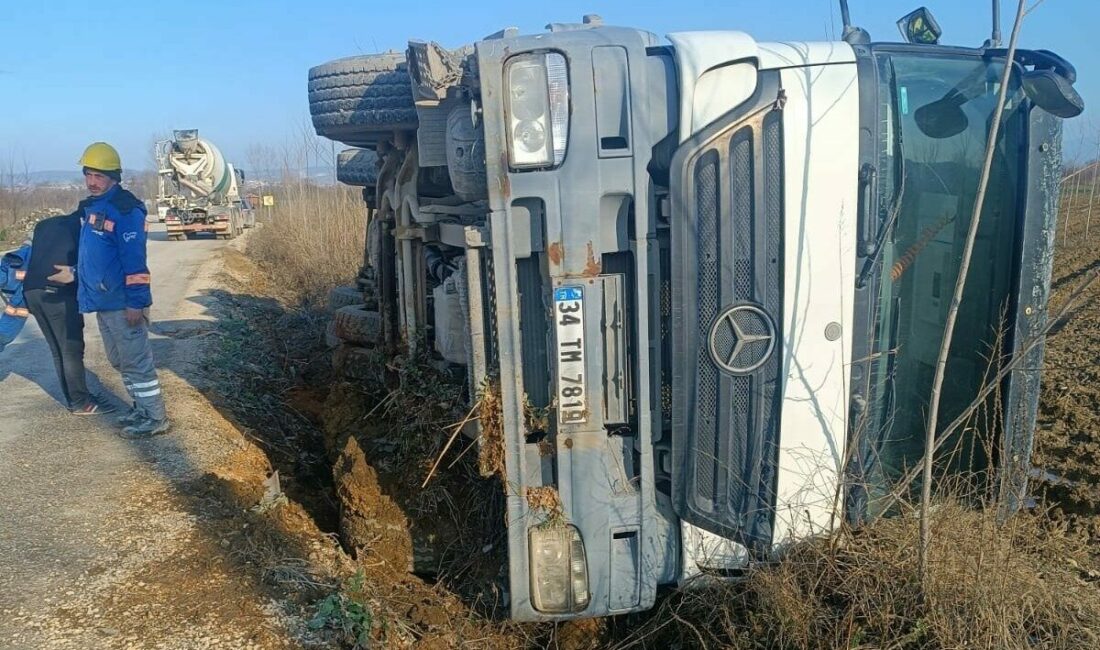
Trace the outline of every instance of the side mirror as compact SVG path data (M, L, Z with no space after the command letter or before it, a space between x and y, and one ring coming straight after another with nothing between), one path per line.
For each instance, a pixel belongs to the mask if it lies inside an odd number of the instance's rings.
M1050 69L1028 71L1024 73L1021 80L1022 87L1026 95L1035 105L1051 114L1061 118L1074 118L1083 112L1084 104L1083 99L1067 79Z
M952 92L940 99L917 108L914 114L914 119L919 129L927 136L936 139L944 139L952 137L964 131L969 126L969 121L961 106L967 100L961 94Z
M913 44L932 45L938 44L942 31L938 23L926 7L922 7L908 14L897 21L897 25L907 43Z

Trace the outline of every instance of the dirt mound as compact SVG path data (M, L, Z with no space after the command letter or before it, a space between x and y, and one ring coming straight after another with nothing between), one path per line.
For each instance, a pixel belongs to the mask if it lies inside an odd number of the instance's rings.
M426 407L422 394L412 399L401 393L401 385L381 396L365 385L338 382L330 390L324 418L324 446L334 456L333 474L340 511L340 534L345 547L352 551L363 580L356 598L389 624L389 631L372 639L396 647L415 641L416 647L437 648L468 647L498 648L529 647L529 634L539 634L520 625L494 620L491 612L504 610L498 585L502 566L493 538L502 534L502 497L486 498L489 491L499 494L499 481L477 479L474 455L460 456L457 450L426 485L422 485L435 458L442 452L447 438L440 424L453 416L451 403L438 399ZM422 389L427 384L407 378L406 388ZM427 369L405 367L403 373L431 373ZM420 400L421 408L411 409L407 399ZM431 575L428 581L416 574Z
M361 503L373 502L375 510L365 513L378 525L405 532L406 538L382 554L395 559L398 552L412 555L408 565L492 609L501 607L499 590L504 568L501 546L503 534L503 497L498 480L479 477L476 457L470 451L476 444L458 435L448 448L456 424L462 422L460 392L445 386L449 380L429 368L400 363L397 385L383 395L379 387L340 382L331 388L325 416L325 445L334 456L334 479L341 489L342 519L362 511ZM434 397L426 399L423 390L433 385ZM357 546L362 540L346 540Z
M345 545L351 548L360 562L380 561L388 568L402 573L411 571L413 562L412 543L407 520L397 503L383 492L374 468L369 464L356 438L349 436L333 468L336 485L336 493L341 506L340 519L341 535Z
M208 364L220 402L231 417L248 431L283 479L289 503L272 511L272 517L297 512L340 537L346 568L342 586L316 599L313 626L339 646L510 648L541 646L546 627L528 627L499 620L504 607L502 590L503 498L498 479L480 479L470 441L459 436L426 486L422 484L466 407L461 379L420 360L394 359L365 382L339 382L332 374L323 337L324 323L307 304L296 304L272 293L276 287L252 281L265 275L250 260L233 251L227 252L226 285L235 292L219 294L218 347ZM255 487L247 489L214 478L204 488L212 498L250 508L259 496Z

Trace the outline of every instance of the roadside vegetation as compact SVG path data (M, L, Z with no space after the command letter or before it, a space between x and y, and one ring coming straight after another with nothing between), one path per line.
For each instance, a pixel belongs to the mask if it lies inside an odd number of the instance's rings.
M258 207L258 218L264 224L249 239L247 254L260 264L283 298L301 305L314 307L323 305L330 288L351 282L362 261L366 213L360 189L341 185L319 185L303 181L285 182L267 190L274 197L275 205L271 207Z
M6 245L18 244L39 220L52 216L71 212L80 200L87 195L82 183L79 169L74 169L70 183L36 183L26 166L19 167L11 160L0 159L0 247L7 251ZM143 198L155 198L155 176L150 171L124 180L124 185Z
M52 216L66 213L72 210L85 193L75 188L32 186L10 186L0 187L0 246L20 243L39 220Z
M455 426L466 417L461 380L442 375L423 359L380 360L374 379L347 382L331 372L323 339L325 295L331 287L349 283L360 263L363 216L357 190L300 186L280 194L271 218L251 236L246 250L258 282L244 284L273 310L266 315L245 317L249 364L277 369L278 382L265 381L239 398L254 406L259 393L277 392L263 421L277 422L288 412L311 433L278 443L274 464L292 474L311 458L313 501L328 504L317 512L325 530L339 536L355 570L329 595L318 600L313 626L341 647L752 648L1074 648L1100 645L1100 502L1091 486L1100 481L1100 436L1093 407L1066 404L1064 391L1092 391L1087 385L1068 387L1065 373L1095 372L1066 359L1065 352L1100 354L1100 319L1095 290L1086 294L1050 336L1035 460L1050 473L1035 475L1031 508L1005 520L993 500L972 492L939 495L931 516L932 541L926 578L921 582L917 504L901 502L898 516L786 548L777 562L751 567L740 581L706 582L666 594L652 611L632 616L559 625L520 625L502 621L501 489L498 478L480 478L476 449L461 435L448 447ZM1100 267L1093 231L1086 235L1091 177L1085 169L1085 187L1065 194L1054 278L1054 309ZM1096 462L1083 468L1073 442L1083 436ZM1090 330L1075 332L1073 323L1092 324Z

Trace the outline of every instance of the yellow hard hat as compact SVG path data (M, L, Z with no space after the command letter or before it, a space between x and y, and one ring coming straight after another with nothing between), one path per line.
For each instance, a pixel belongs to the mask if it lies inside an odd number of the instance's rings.
M83 167L87 167L102 171L121 171L121 163L119 153L110 145L103 142L95 142L88 146L79 160L79 164Z

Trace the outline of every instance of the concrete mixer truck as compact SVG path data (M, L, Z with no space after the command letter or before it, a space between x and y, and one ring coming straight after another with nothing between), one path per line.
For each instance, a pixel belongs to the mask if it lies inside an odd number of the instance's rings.
M649 32L604 25L597 15L527 36L509 28L458 50L415 39L406 52L346 57L311 68L307 85L316 133L356 148L336 161L342 181L362 186L369 215L362 304L338 310L344 342L334 358L341 372L369 372L372 358L419 353L468 370L462 381L480 418L481 470L498 474L507 505L499 533L508 553L508 608L516 620L556 620L627 613L653 607L659 587L732 574L785 552L790 543L895 511L890 496L913 490L910 468L934 453L937 483L981 486L1013 508L1024 502L1035 425L1058 201L1062 119L1082 113L1074 66L1050 51L983 47L939 46L939 26L924 7L899 20L906 43L876 42L847 21L842 42L762 42L741 31L678 32L664 40ZM925 418L941 339L982 180L988 141L993 163L958 323L947 364L948 379L936 442L926 449Z
M159 220L165 222L169 240L191 239L201 233L213 233L217 238L231 239L241 233L243 229L254 226L254 213L239 191L244 179L243 173L227 162L217 147L208 140L199 138L197 129L173 131L173 139L158 141L155 146L155 154L158 167L158 184L157 211Z

